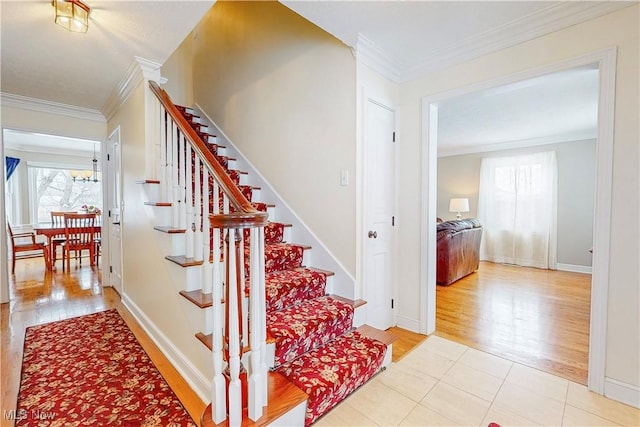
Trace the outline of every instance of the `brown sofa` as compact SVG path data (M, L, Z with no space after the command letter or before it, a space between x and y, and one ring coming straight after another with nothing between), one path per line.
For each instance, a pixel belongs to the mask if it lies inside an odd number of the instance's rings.
M436 281L437 285L450 285L461 278L470 274L478 269L480 245L482 234L482 227L480 223L477 219L458 220L448 221L437 224L437 258Z

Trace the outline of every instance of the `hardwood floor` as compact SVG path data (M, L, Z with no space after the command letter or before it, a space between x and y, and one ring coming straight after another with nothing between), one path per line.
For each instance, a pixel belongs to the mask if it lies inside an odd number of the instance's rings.
M42 258L17 261L15 277L10 278L10 302L0 305L1 333L1 409L0 426L13 426L15 422L4 415L16 408L20 377L25 331L26 327L55 321L109 309L116 308L126 322L169 385L178 397L194 420L198 421L206 406L176 371L121 303L119 295L111 288L102 288L101 283L101 274L98 268L85 265L77 270L72 262L71 273L63 273L59 267L58 271L45 273Z
M392 351L392 361L396 362L402 359L407 354L425 340L427 339L427 336L410 331L397 327L392 327L386 330L397 337L397 340L393 342Z
M10 277L10 303L0 305L1 363L1 412L10 411L16 408L19 387L25 331L26 327L116 308L136 336L147 353L194 420L199 421L206 406L176 371L121 303L119 295L110 287L105 288L101 287L101 271L96 267L85 265L77 269L72 262L71 273L63 273L60 268L52 272L46 272L41 258L17 261L15 276ZM389 329L399 338L394 342L392 360L397 361L423 341L426 336L395 327ZM14 426L14 421L3 416L0 419L0 426Z
M586 385L587 379L589 341L591 275L503 265L482 261L479 270L447 287L437 285L436 296L436 335L580 383Z

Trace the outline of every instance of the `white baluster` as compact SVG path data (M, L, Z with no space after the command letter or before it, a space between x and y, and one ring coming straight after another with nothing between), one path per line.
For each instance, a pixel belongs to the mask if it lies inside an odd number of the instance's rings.
M188 163L186 157L186 149L185 145L186 143L184 135L180 132L178 136L179 148L178 146L180 163L179 178L179 198L180 202L179 207L179 226L182 230L188 228L186 212L186 175L186 170Z
M177 127L174 121L171 119L171 135L169 139L171 146L172 153L171 166L172 198L171 196L172 210L172 227L179 227L180 223L180 198L179 165L178 150L179 146L178 139Z
M194 241L195 252L194 257L196 261L201 261L204 259L203 252L203 224L202 220L203 204L202 189L201 176L204 176L204 171L201 171L201 164L200 157L196 155L194 169L195 167L195 196L194 215L196 227Z
M212 270L215 283L218 281L222 284L222 277L221 264L220 262L222 253L221 252L221 229L212 229L211 231L213 236L212 243L213 247L211 248L212 252ZM220 190L218 183L214 179L213 186L213 199L212 214L219 214Z
M213 303L212 307L213 313L212 343L213 351L213 369L212 392L212 418L215 423L218 424L225 420L227 415L226 398L226 381L223 374L223 328L224 324L222 303L221 302L223 293L222 291L223 287L220 275L213 274L212 297ZM218 245L218 259L214 259L214 265L219 262L219 258L220 250ZM217 236L219 229L212 229Z
M263 312L267 312L263 302L265 298L264 279L264 268L260 274L261 263L260 254L260 228L252 228L250 232L250 289L249 293L250 305L250 340L251 352L250 356L251 370L248 386L248 412L250 420L257 421L263 414L263 407L267 404L264 393L266 382L266 371L262 365L264 359L262 355L263 347L266 337L266 327L263 321Z
M203 216L204 220L202 224L203 228L202 233L202 241L204 258L203 271L203 293L212 293L213 268L214 262L210 258L212 248L210 239L211 233L217 231L211 229L209 218L211 211L210 201L211 187L209 180L209 170L205 167L203 170L202 178L203 182ZM218 199L214 197L214 203Z
M186 227L185 240L186 247L185 254L186 258L194 258L194 246L195 228L193 196L193 182L194 176L193 169L192 150L191 145L185 136L184 142L185 146L185 166L184 170L185 184L185 223Z
M227 276L226 287L227 287L226 296L226 312L228 329L226 332L227 339L229 374L228 397L229 406L228 410L229 414L229 425L234 426L240 426L242 419L242 386L240 378L241 368L241 323L240 319L241 315L241 302L239 296L239 283L237 247L238 230L230 229L227 239L228 250L226 254Z
M258 232L258 267L257 271L259 280L258 285L258 290L257 294L260 300L259 305L260 309L259 311L261 319L261 328L262 336L260 340L261 353L260 364L263 379L262 386L262 403L265 407L268 403L268 383L267 379L268 369L268 365L266 359L267 350L266 333L266 302L265 267L265 242L264 227L259 227Z
M159 122L160 126L160 173L158 178L160 181L160 187L159 196L160 200L165 201L170 200L168 196L168 187L169 183L168 172L168 157L167 126L166 111L160 103L159 110L159 114L160 118Z

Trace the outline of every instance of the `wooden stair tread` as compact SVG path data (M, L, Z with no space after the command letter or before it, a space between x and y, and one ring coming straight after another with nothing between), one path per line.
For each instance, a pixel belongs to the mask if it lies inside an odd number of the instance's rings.
M268 374L268 402L264 410L263 416L255 422L249 419L247 409L243 410L242 419L242 426L265 426L269 425L288 412L308 399L307 394L279 373L270 371ZM212 421L211 408L210 403L205 410L201 418L201 426L229 426L228 418L220 424L216 424Z
M211 350L212 350L212 334L205 334L201 332L196 333L196 338L197 338ZM275 343L276 339L267 329L266 334L266 338L265 340L267 344ZM250 347L248 346L243 349L243 351L250 351Z
M356 329L359 333L368 337L379 341L386 345L388 345L392 343L398 339L398 337L390 332L373 327L365 324L366 325L362 325Z
M185 233L187 229L176 228L178 227L166 226L154 226L153 229L164 233L173 234L178 234Z
M183 290L178 293L188 300L193 303L200 308L204 308L211 307L213 302L212 295L211 293L204 293L200 290L190 291L185 291Z
M144 205L150 206L165 207L171 207L173 203L169 202L154 202L146 201L145 200Z
M160 181L158 180L146 179L144 180L140 180L136 181L136 184L160 184Z
M212 334L205 334L201 332L194 334L198 340L205 345L208 349L212 351L213 349L212 338L213 340ZM267 330L266 343L268 344L275 343L275 338ZM247 345L242 350L243 354L248 352L252 349Z
M342 296L336 295L331 294L330 297L332 298L351 305L355 308L357 308L366 304L366 301L361 299L354 300L343 297Z
M335 272L327 270L317 268L313 267L305 267L308 268L310 270L318 272L323 274L328 277L330 276L334 276L335 274Z
M202 260L198 261L193 258L188 258L183 255L179 255L181 256L167 256L164 258L175 263L183 267L187 267L201 265L204 261Z

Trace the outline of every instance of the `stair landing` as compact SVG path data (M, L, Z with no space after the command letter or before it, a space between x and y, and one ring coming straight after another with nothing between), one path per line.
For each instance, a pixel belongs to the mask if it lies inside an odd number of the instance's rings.
M242 422L241 426L266 426L271 424L279 418L288 413L308 399L308 395L278 372L268 372L268 404L264 409L263 416L256 421L252 421L248 416L247 409L243 410ZM209 404L202 416L200 425L203 427L208 426L228 426L228 418L220 424L214 423L211 417L211 404Z

